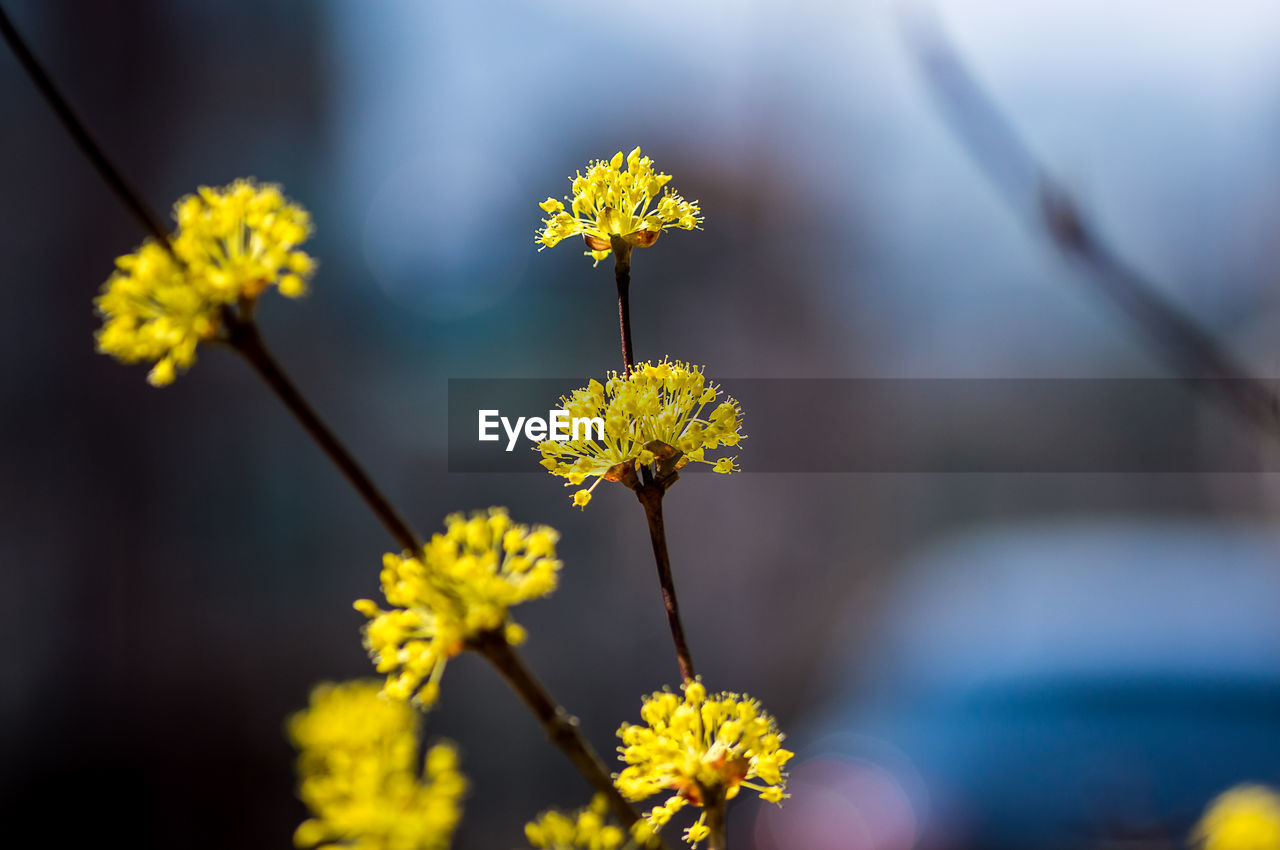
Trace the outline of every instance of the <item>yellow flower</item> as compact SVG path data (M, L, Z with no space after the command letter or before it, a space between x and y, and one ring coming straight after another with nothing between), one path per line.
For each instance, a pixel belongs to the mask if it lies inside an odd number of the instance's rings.
M686 842L695 846L700 842L708 837L710 833L710 829L705 820L704 816L693 824L685 829L683 837Z
M1192 832L1191 841L1202 850L1280 850L1280 795L1265 786L1243 784L1228 790L1213 800Z
M388 674L383 693L393 698L414 700L429 707L438 697L439 682L448 660L465 649L470 638L500 629L508 643L522 642L525 630L508 618L508 607L550 594L557 586L560 563L554 555L559 533L550 527L513 524L504 508L494 508L465 517L459 513L447 517L445 533L434 535L420 554L384 555L381 585L390 610L381 610L372 600L358 600L354 607L370 619L364 629L364 642L379 672Z
M597 794L588 806L568 815L555 810L546 811L525 827L526 836L532 847L547 850L615 850L634 846L628 839L627 833L620 827L607 823L608 805L605 796Z
M793 753L781 747L782 736L773 717L764 712L757 701L734 693L708 695L700 680L684 685L683 698L668 691L656 692L645 700L640 714L646 725L624 724L619 731L621 758L627 765L616 778L617 787L626 798L639 801L667 791L675 792L646 815L649 823L656 831L686 804L700 806L709 798L733 799L743 786L751 789L770 802L780 802L785 796L786 775L783 769ZM705 812L686 832L685 839L695 845L708 835Z
M628 376L610 372L605 385L593 379L588 386L560 399L560 407L573 419L601 418L604 426L604 440L597 440L598 430L584 429L579 440L541 442L538 448L542 455L541 465L554 475L567 478L567 486L577 486L592 476L597 479L590 488L577 491L572 499L575 506L585 507L600 480L618 480L620 463L638 467L660 460L678 470L691 461L712 464L714 471L728 474L738 469L735 456L712 461L705 458L705 452L724 446L736 446L742 438L741 427L742 414L737 402L728 395L717 404L720 386L706 381L702 367L665 359L657 363L641 362ZM704 409L715 405L703 419Z
M620 151L609 161L596 160L588 164L586 176L579 171L572 180L572 197L567 211L563 202L550 198L538 206L549 215L535 239L543 248L551 247L569 236L582 235L589 249L586 253L597 262L611 253L611 237L617 236L633 247L647 247L653 244L663 230L675 227L688 230L696 229L703 218L697 202L689 202L666 187L672 175L655 172L650 158L641 156L640 148L636 147L624 158Z
M319 685L312 693L309 707L288 719L288 732L298 750L299 794L313 816L298 826L294 838L297 847L351 848L355 850L445 850L461 817L460 800L466 790L466 781L457 768L457 753L450 744L437 744L427 752L424 775L420 777L415 767L418 757L417 713L405 703L389 701L379 696L379 683L373 680Z
M239 180L223 188L200 187L197 194L183 197L173 207L177 228L170 242L176 258L150 238L136 252L116 259L116 269L94 303L104 322L96 336L98 350L127 363L146 361L155 363L147 379L156 387L167 384L193 364L198 343L216 338L222 325L223 308L235 304L251 305L266 288L274 284L287 297L296 298L306 291L306 280L314 273L315 262L297 247L311 234L311 218L303 208L286 200L278 186Z

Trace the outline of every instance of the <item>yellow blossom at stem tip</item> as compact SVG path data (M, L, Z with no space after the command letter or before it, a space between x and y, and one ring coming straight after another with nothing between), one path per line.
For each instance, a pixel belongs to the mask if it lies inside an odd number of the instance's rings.
M348 848L355 850L446 850L461 816L461 801L467 782L457 768L458 756L451 744L437 744L428 751L421 776L416 766L419 755L418 715L409 705L381 698L376 680L319 685L312 693L309 707L288 719L288 732L298 751L299 794L313 816L298 826L293 840L297 847Z
M617 733L623 742L618 751L626 766L614 780L623 796L637 801L670 791L672 795L645 815L654 830L661 829L684 805L702 806L707 798L732 800L743 787L756 791L764 800L778 803L785 798L786 775L783 769L794 753L780 747L783 738L773 717L763 711L758 702L746 696L726 692L709 695L700 680L684 684L682 696L664 690L645 699L640 713L645 725L624 724ZM685 833L685 839L694 846L709 835L705 812Z
M183 197L173 206L177 227L169 242L173 253L149 238L137 251L116 259L116 268L94 303L103 323L96 336L98 350L127 363L153 362L148 380L153 386L165 386L194 363L198 344L217 338L223 323L223 309L231 305L251 307L262 292L272 285L290 299L303 295L317 264L298 247L312 230L310 215L301 207L286 200L278 186L242 179L222 188L200 187L197 193Z
M672 176L655 171L651 160L637 146L625 158L620 151L609 160L596 160L589 163L585 176L580 170L572 179L572 197L564 196L569 205L550 197L538 206L548 215L536 238L541 250L574 235L583 235L590 256L597 262L611 254L613 237L619 237L632 247L647 247L653 245L663 230L672 228L697 229L703 218L697 202L687 201L667 187Z
M560 534L550 527L513 524L504 508L493 508L467 517L457 513L446 518L446 531L433 536L420 553L385 554L380 582L390 610L383 610L368 598L356 601L353 606L369 619L364 628L364 642L379 672L387 675L383 693L396 699L412 699L428 707L438 698L440 680L448 660L465 650L468 640L486 632L500 631L506 641L516 645L525 639L525 630L509 618L508 608L522 602L548 595L557 587L560 564L554 549Z
M701 367L665 359L656 363L642 362L625 376L612 371L604 384L595 380L559 400L569 419L603 419L604 435L600 440L598 430L586 429L577 440L542 442L537 448L542 456L541 465L552 474L566 479L566 486L579 486L589 478L597 479L589 488L576 491L572 504L584 508L590 501L591 493L601 480L617 480L619 465L629 464L637 468L660 460L679 470L691 461L710 464L715 472L728 474L738 470L735 456L709 460L704 453L725 446L737 446L741 439L742 412L736 400L726 395L721 401L719 386L706 380Z

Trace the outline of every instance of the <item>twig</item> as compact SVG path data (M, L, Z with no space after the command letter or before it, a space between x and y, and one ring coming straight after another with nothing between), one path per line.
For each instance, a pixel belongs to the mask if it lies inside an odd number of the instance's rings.
M419 537L399 514L352 455L326 425L269 352L254 322L236 317L228 307L224 312L224 327L229 345L242 355L294 416L301 426L321 448L402 548L416 554L421 552L422 544Z
M611 810L627 829L639 820L639 815L620 794L599 756L580 733L577 719L569 715L555 702L501 634L492 631L483 633L469 641L469 647L488 659L534 715L552 744L563 751L595 789L607 797Z
M612 238L612 247L615 258L615 272L622 353L624 365L624 375L629 375L633 370L635 365L629 305L630 265L631 246L618 236Z
M167 233L160 220L124 178L89 132L84 122L80 119L16 29L4 10L0 7L0 34L32 81L81 151L113 192L151 236L177 260Z
M682 678L685 683L694 681L696 674L682 624L669 558L662 511L663 485L652 481L647 469L643 469L646 481L634 490L646 513L662 596Z
M1205 329L1160 293L1159 289L1119 257L1086 218L1071 195L1043 168L971 73L934 18L918 15L905 19L905 33L931 93L953 132L1006 202L1035 228L1043 231L1063 255L1084 269L1083 279L1126 314L1140 332L1181 378L1273 437L1280 437L1280 398L1267 384L1251 374Z
M701 788L706 815L706 824L709 830L708 839L708 850L727 850L727 832L726 813L727 803L723 788L717 786L713 788Z
M690 682L695 678L694 666L679 613L678 600L671 571L662 512L662 499L666 489L677 477L673 473L655 481L653 471L646 467L641 469L642 480L637 479L628 469L628 484L635 492L645 511L658 573L659 583L683 681ZM630 374L634 368L634 360L629 307L630 261L632 246L616 234L610 241L615 257L615 275L617 286L620 332L625 374Z

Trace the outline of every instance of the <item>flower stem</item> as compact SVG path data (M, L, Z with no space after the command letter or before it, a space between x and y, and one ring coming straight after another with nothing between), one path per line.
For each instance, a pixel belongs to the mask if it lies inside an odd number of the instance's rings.
M645 509L665 608L683 681L690 682L695 678L693 662L681 622L667 548L662 511L662 499L665 488L661 483L655 483L648 469L642 471L644 483L634 489L638 498ZM630 265L631 245L615 235L610 242L615 258L615 276L617 285L620 332L625 375L635 369L629 307Z
M635 490L637 497L645 509L662 595L683 681L692 682L695 678L694 666L681 621L676 593L669 560L662 509L663 488L660 484L647 480Z
M0 34L36 87L81 151L113 192L158 243L177 259L161 221L145 203L110 160L53 82L49 75L14 26L4 10L0 7Z
M615 272L622 353L624 365L624 375L629 374L633 371L635 363L633 348L629 305L630 265L631 246L617 236L611 241L615 259Z
M228 309L224 324L229 345L242 355L294 416L303 429L312 437L403 549L417 553L423 548L420 539L394 508L351 454L319 417L267 349L253 320L235 317Z
M706 824L709 830L708 841L708 850L727 850L726 800L722 789L717 788L709 792L704 788L704 803L706 815Z

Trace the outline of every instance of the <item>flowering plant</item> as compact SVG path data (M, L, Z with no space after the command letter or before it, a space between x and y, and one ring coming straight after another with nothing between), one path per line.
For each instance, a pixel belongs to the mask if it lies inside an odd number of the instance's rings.
M725 805L745 786L773 804L785 799L785 765L790 757L774 719L754 700L727 692L709 696L696 674L677 606L661 511L662 496L689 462L709 463L722 474L736 471L736 456L707 459L705 452L739 445L742 410L696 367L674 359L634 364L628 303L631 249L652 246L666 228L697 229L703 220L699 204L682 199L639 149L594 162L573 179L571 205L548 198L539 241L544 248L580 234L596 262L614 253L624 370L561 399L565 408L602 414L606 432L598 439L541 447L544 467L575 485L589 478L626 481L644 506L679 668L682 699L665 689L644 700L644 726L621 726L623 770L611 775L569 716L516 653L526 631L510 617L510 608L554 592L562 566L555 553L560 533L546 526L516 524L503 508L446 517L444 530L424 542L309 404L265 345L254 316L258 299L272 286L291 299L304 295L317 263L299 247L312 234L311 216L275 185L245 178L221 188L204 186L174 203L175 230L169 233L118 173L34 60L0 9L0 27L100 172L149 234L137 250L119 258L95 305L103 323L96 336L98 350L127 363L150 362L149 383L163 387L194 364L199 345L218 343L243 356L333 462L400 547L384 555L380 583L387 610L368 598L354 602L365 618L364 644L384 681L323 684L312 690L309 706L288 719L288 735L298 751L299 795L311 813L293 834L296 847L326 850L443 850L451 845L467 787L454 744L435 743L418 770L420 716L437 702L447 661L467 650L484 658L500 673L596 793L589 805L568 816L551 809L526 826L526 838L537 848L619 850L666 846L661 830L684 804L704 811L683 833L689 844L726 848ZM673 794L643 817L631 804L666 791ZM586 505L591 489L577 491L574 504Z

